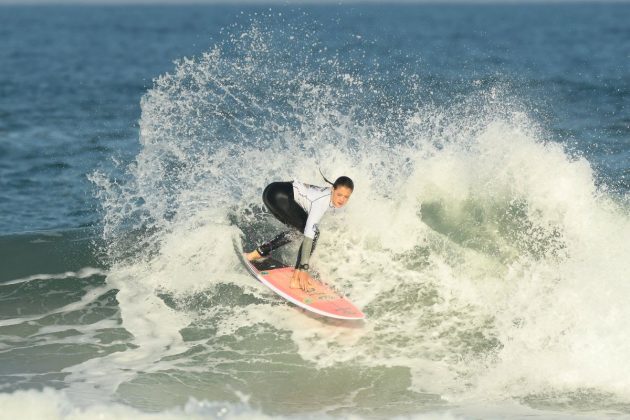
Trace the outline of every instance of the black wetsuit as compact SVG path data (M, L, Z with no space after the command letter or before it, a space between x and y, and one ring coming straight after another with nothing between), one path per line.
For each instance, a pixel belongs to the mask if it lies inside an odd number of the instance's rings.
M295 266L308 263L310 256L314 251L319 234L317 223L329 207L333 208L330 203L331 188L311 186L294 181L295 182L275 182L268 185L263 192L263 203L276 218L287 225L296 229L283 232L271 240L259 246L257 250L263 256L267 256L272 251L300 237L301 232L305 234ZM295 198L296 191L300 196L301 205ZM304 206L310 211L308 213Z

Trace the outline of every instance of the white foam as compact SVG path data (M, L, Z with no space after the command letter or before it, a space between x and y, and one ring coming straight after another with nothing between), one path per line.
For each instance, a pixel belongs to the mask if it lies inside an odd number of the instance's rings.
M30 282L36 280L53 280L71 278L83 279L95 276L107 276L107 271L97 268L89 267L85 267L76 272L68 271L63 273L49 274L37 274L17 279L7 281L0 284L0 288L2 286Z
M12 420L18 418L33 420L90 420L95 419L110 420L144 420L215 419L236 420L301 419L322 420L335 419L358 420L369 418L351 414L330 416L323 413L305 413L287 416L265 414L248 404L245 397L240 403L220 402L190 399L185 405L160 412L144 412L125 405L113 403L102 405L96 404L85 407L80 407L73 404L64 391L59 391L48 388L41 391L19 391L9 394L0 393L0 403L3 408L0 414L0 420ZM593 418L591 414L580 414L576 413L566 414L555 412L534 410L509 402L505 402L499 405L467 405L447 410L429 410L404 416L392 416L393 420L453 420L473 418L496 419L506 418L521 419L541 418L548 419L568 419Z
M96 287L89 290L83 295L81 299L50 311L43 314L5 319L0 321L0 327L20 324L39 320L52 315L61 314L72 311L77 311L86 307L112 288L108 286L102 286L100 287Z
M0 414L0 419L12 420L18 418L37 420L60 420L107 419L124 420L148 419L163 420L192 419L225 419L229 420L252 419L269 419L273 417L265 415L243 403L239 404L199 401L192 399L184 406L157 413L147 413L122 404L93 405L82 407L75 406L64 392L46 389L40 392L36 391L19 391L12 394L0 394L0 404L3 408Z

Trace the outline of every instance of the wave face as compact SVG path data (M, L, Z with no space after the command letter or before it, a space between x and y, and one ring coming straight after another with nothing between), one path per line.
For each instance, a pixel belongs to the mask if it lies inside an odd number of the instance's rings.
M108 269L88 267L55 275L17 276L2 288L53 284L76 291L76 296L30 318L13 318L0 326L13 329L14 343L28 344L27 329L37 329L61 361L65 343L76 351L83 340L83 354L63 364L45 384L61 391L17 392L9 401L35 400L61 408L58 416L95 414L108 404L130 418L142 411L158 415L241 416L361 416L370 417L547 416L553 411L627 412L630 405L630 333L627 328L630 213L623 196L605 190L587 159L569 151L532 117L527 107L506 84L489 80L463 82L442 93L436 80L424 80L405 67L367 53L369 42L359 37L339 39L336 48L320 42L323 27L271 13L249 25L226 28L224 41L199 56L179 60L172 71L157 78L141 101L140 150L132 164L91 174L104 215L101 249ZM244 236L246 248L283 228L263 209L260 195L267 182L296 179L321 185L320 170L330 178L351 176L356 188L345 211L325 219L312 266L365 311L367 322L355 324L310 317L285 303L249 277L233 246ZM289 261L296 252L295 245L278 254Z

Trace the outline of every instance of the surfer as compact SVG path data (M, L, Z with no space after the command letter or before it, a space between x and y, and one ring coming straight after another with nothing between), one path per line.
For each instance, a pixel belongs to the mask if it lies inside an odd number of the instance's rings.
M273 182L266 187L263 193L263 202L272 214L280 221L290 227L297 229L283 232L272 239L260 245L245 257L250 261L256 260L269 255L272 250L287 244L303 234L303 239L298 253L293 276L290 284L290 288L300 288L305 290L311 285L308 273L310 257L314 251L319 235L318 223L327 211L343 207L349 199L354 189L354 182L348 176L341 176L333 183L323 178L332 187L321 187L303 183L296 180L292 182Z

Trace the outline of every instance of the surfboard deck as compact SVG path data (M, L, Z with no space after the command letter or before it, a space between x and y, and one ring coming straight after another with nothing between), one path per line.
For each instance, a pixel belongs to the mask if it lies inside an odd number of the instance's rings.
M249 262L241 251L240 256L244 264L252 275L280 296L292 303L304 309L323 316L345 320L360 320L365 318L364 314L350 301L337 293L325 284L311 277L312 287L307 291L300 289L289 288L294 268L270 257Z

